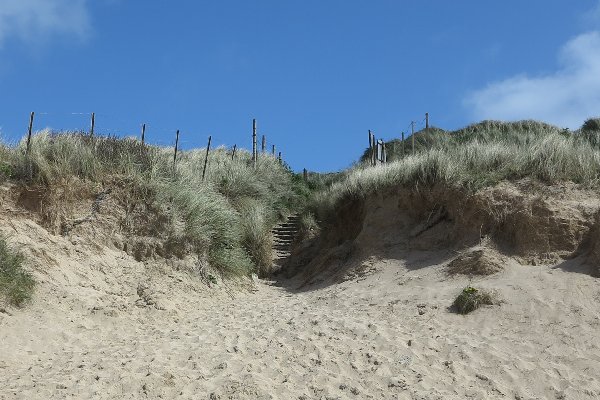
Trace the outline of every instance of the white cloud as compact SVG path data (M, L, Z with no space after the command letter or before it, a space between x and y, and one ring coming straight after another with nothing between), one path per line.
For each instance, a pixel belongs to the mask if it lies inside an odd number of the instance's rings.
M470 108L475 119L496 119L503 120L536 119L571 128L578 128L588 117L600 115L600 31L592 31L576 37L564 45L559 54L560 66L556 72L543 76L534 76L520 75L498 82L492 83L485 87L470 94L465 101L465 105Z
M10 38L18 38L31 43L42 41L55 34L65 34L74 35L80 38L85 37L89 30L89 15L87 7L88 0L0 0L0 46Z

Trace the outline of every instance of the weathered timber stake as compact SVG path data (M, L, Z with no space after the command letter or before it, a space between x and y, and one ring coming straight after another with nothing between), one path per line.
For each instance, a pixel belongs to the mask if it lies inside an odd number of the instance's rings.
M278 154L278 160L281 165L282 163L282 154L280 151Z
M401 149L402 153L403 158L405 154L405 134L403 131L401 134L401 141L402 147Z
M368 130L369 140L369 150L370 164L373 165L373 135L371 131L372 130Z
M414 156L415 152L415 144L414 131L415 121L411 122L411 129L412 147L412 153Z
M178 129L176 132L176 139L174 152L173 165L174 171L176 168L176 164L178 148L179 134L180 131Z
M429 129L429 114L428 112L424 115L426 116L425 121L426 119L426 129L428 133Z
M202 179L204 182L207 165L208 158L210 149L211 141L211 136L209 136L208 141L206 152L205 160L203 168Z
M262 144L261 149L262 153L265 153L266 149L266 136L264 135L262 135Z
M26 148L26 153L28 156L30 152L31 142L32 130L34 118L34 112L31 112L30 117L28 130L28 134Z
M272 155L275 156L276 152L276 148L274 144L272 146Z
M142 124L141 137L141 141L143 146L145 143L145 136L146 124L144 124L146 123Z
M256 167L257 159L257 134L256 119L253 119L253 154L252 156L253 166Z
M308 172L306 168L304 168L303 171L303 177L305 182L308 181Z
M231 158L233 162L234 159L237 147L237 146L238 145L234 144Z
M90 136L91 138L94 134L95 122L95 114L96 113L92 112L91 117L91 121Z
M383 146L383 163L387 163L387 153L386 144L384 141Z

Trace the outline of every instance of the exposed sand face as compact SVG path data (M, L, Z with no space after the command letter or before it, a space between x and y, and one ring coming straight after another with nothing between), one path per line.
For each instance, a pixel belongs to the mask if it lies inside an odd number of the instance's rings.
M590 275L583 256L551 265L523 266L513 257L495 257L502 265L500 272L471 278L459 274L449 276L447 266L457 255L450 248L427 251L414 247L415 238L394 236L402 219L391 219L384 206L372 209L377 215L369 217L379 226L365 227L358 236L356 255L346 260L330 257L337 265L332 271L275 283L264 281L234 287L232 283L210 287L193 271L187 272L181 263L157 259L141 262L90 233L78 237L77 231L66 237L54 235L6 204L0 204L0 229L27 257L39 283L33 302L20 311L7 307L0 314L0 399L92 398L97 399L460 399L600 399L600 281ZM467 284L495 291L502 304L483 307L465 317L447 309ZM390 235L383 242L374 236L376 232ZM428 243L438 243L437 236L431 234Z
M36 275L40 283L34 302L23 310L7 309L12 315L0 314L0 399L94 398L99 399L146 398L268 399L381 399L501 399L592 399L600 397L600 283L590 275L565 271L577 265L547 266L522 266L510 261L499 274L474 279L470 284L497 290L504 303L499 306L486 306L465 317L446 310L458 292L470 282L466 277L449 278L439 260L448 254L414 252L410 270L399 261L371 258L350 280L299 293L292 290L296 282L288 281L281 287L262 281L251 291L236 292L233 299L221 288L210 288L183 272L164 272L138 262L121 252L106 248L93 248L50 235L30 221L12 221L14 242L31 255L37 255Z

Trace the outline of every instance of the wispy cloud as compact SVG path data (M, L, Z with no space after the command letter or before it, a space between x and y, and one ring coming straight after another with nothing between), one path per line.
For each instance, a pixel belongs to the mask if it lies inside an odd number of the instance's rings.
M565 127L577 128L586 118L600 115L600 32L592 31L576 37L564 45L559 54L560 67L553 73L542 76L519 75L499 82L492 83L485 87L470 94L465 101L465 105L471 109L472 115L475 119L498 119L503 120L538 119Z
M8 39L17 38L30 43L36 43L44 40L53 35L74 35L79 38L85 37L89 33L90 20L87 6L88 0L0 0L0 48Z

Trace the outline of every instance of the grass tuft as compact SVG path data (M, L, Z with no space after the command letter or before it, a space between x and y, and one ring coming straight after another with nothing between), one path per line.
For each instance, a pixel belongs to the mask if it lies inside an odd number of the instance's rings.
M4 237L0 237L0 294L4 296L10 303L17 306L21 305L31 297L35 284L33 277L23 269L23 256L10 250Z

